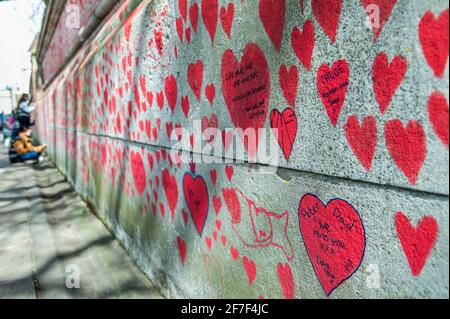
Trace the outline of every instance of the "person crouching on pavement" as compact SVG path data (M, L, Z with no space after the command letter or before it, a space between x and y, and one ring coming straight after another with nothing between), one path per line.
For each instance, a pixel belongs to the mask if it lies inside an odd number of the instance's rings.
M13 146L17 152L21 161L36 160L40 163L44 160L42 154L44 152L48 145L34 146L32 143L31 138L32 130L28 128L21 128L18 136L14 142Z

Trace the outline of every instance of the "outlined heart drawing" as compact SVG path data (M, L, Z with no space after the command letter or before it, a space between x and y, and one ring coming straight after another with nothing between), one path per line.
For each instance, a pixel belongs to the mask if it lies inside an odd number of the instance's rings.
M301 234L310 260L316 275L326 294L328 296L340 285L352 276L358 269L362 262L365 251L365 230L361 219L355 208L345 201L341 199L333 199L325 206L317 196L311 194L307 194L300 200L298 214Z

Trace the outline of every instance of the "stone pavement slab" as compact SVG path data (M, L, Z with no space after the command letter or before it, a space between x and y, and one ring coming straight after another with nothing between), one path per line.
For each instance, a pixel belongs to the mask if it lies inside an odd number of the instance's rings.
M39 165L25 164L10 165L7 159L6 151L2 145L0 149L0 298L158 298L163 298L158 290L136 266L126 252L65 179L49 161ZM79 274L79 288L67 289L66 282L74 284L75 274Z

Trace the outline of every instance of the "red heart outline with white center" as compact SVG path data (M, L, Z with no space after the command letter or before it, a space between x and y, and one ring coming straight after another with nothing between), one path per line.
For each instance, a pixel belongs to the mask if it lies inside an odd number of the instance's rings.
M353 275L359 268L364 257L366 244L365 231L362 221L358 213L354 207L346 201L338 198L331 199L326 205L315 195L308 193L301 198L299 205L298 214L301 235L309 258L315 273L326 295L329 296L338 287ZM329 226L324 229L329 231L340 232L334 239L341 242L345 247L350 244L351 252L339 250L339 256L341 260L349 258L343 268L347 267L350 269L339 269L335 270L335 282L331 282L327 281L326 273L317 263L317 258L329 268L330 264L336 267L340 266L336 258L325 255L322 251L322 245L315 235L317 231L314 227L319 228L321 224ZM340 225L340 220L336 221L331 219L333 217L338 218L334 215L337 208L340 212L339 217L344 214L346 218L352 220L353 223L351 229L344 222L344 226ZM330 214L326 220L316 220L316 214L325 213ZM311 207L318 207L316 212L311 213ZM345 234L343 229L348 229L350 233ZM303 210L308 204L309 211ZM313 217L313 223L307 221L312 219L309 217ZM306 221L305 213L309 215ZM332 229L333 226L338 226L339 228ZM319 252L322 255L318 256Z

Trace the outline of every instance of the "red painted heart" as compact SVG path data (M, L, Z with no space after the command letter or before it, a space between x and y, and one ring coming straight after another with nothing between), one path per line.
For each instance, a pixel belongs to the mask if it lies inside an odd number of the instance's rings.
M202 117L201 125L202 133L207 142L210 143L218 136L218 120L217 116L213 113L209 119L208 119L207 115Z
M317 75L317 84L319 93L328 115L333 126L336 127L343 105L345 101L349 83L350 72L348 64L345 60L337 60L330 69L328 65L324 64L319 68Z
M213 104L213 100L214 102L216 91L215 86L214 84L210 84L205 87L205 93L206 97L212 107Z
M277 271L278 277L282 291L283 294L286 299L294 299L295 297L295 285L290 265L286 264L278 263L277 267Z
M212 44L214 44L214 40L217 27L219 11L218 0L202 0L201 5L201 14L206 28L211 38L212 42Z
M181 98L181 107L184 115L187 120L190 110L190 106L189 97L187 96L185 96Z
M306 69L310 72L311 66L313 53L315 45L315 38L314 25L311 20L307 20L304 25L302 32L296 27L294 27L291 37L291 44L296 55Z
M326 34L330 39L332 43L335 43L338 30L343 1L341 0L311 0L311 4L314 16Z
M175 176L172 176L167 169L164 169L162 173L162 182L168 205L170 210L171 210L172 216L172 220L173 222L176 206L177 208L178 198L178 185Z
M382 52L375 58L372 69L373 88L377 102L378 102L381 113L385 113L389 106L395 93L403 80L408 68L408 64L405 58L397 55L389 64L388 58L385 52Z
M184 21L186 22L187 18L187 0L178 0L178 3L180 14Z
M285 20L285 6L286 8L285 0L259 0L259 15L264 28L273 44L278 51L280 51L282 43L284 26Z
M232 3L229 3L227 8L223 7L221 7L220 12L220 18L222 26L228 38L231 38L231 34L234 16L234 3L230 2Z
M187 172L184 176L183 181L183 190L186 202L195 226L200 236L202 236L203 231L206 220L209 207L209 199L208 190L205 182L202 176L195 174L191 172Z
M376 42L391 14L393 9L397 2L397 0L360 0L361 3L365 9L369 17L373 17L375 18L374 22L373 19L371 22L374 34L373 42Z
M353 115L349 117L347 122L344 127L347 139L351 148L356 156L360 161L366 170L370 171L375 152L378 139L377 124L375 118L372 116L367 116L363 121L362 125L360 126L357 116Z
M403 172L411 184L415 185L419 174L426 157L426 138L425 133L420 123L413 120L409 121L406 128L405 128L399 119L388 121L385 125L385 137L387 147L393 159L402 172Z
M196 31L197 33L198 23L198 14L199 8L197 2L196 2L192 4L189 9L189 18L191 22L192 27L195 33Z
M248 139L244 139L243 134L239 134L250 157L255 159L258 148L258 129L263 127L267 117L270 94L270 76L267 61L261 49L255 44L248 44L244 51L241 62L238 61L233 51L229 49L224 52L222 59L221 77L222 79L222 88L224 99L232 121L235 126L245 132L248 129L252 129L256 138L254 143L248 142Z
M434 92L428 100L428 113L430 121L436 134L442 142L448 149L449 145L449 106L445 96L439 92Z
M146 172L143 160L140 152L136 152L132 151L131 154L131 169L136 189L138 193L142 196L143 193L146 187Z
M427 260L436 242L438 235L438 225L435 219L431 216L426 216L418 223L417 227L414 227L406 216L401 212L397 212L395 218L395 222L398 236L409 265L411 269L413 276L419 276L422 271Z
M256 265L254 261L255 260L249 260L247 256L244 256L242 260L243 265L247 275L250 285L252 285L255 279L256 275Z
M444 10L437 19L432 12L428 12L424 15L419 24L419 38L425 58L437 77L442 78L444 75L449 53L449 9Z
M203 62L199 60L194 64L189 64L188 69L188 81L190 85L190 86L198 100L200 101L201 91L202 91L203 75Z
M177 82L176 78L172 75L171 75L167 77L166 77L164 82L165 88L165 93L166 99L173 114L177 103Z
M286 65L281 65L279 73L279 78L280 84L283 94L289 105L293 108L295 107L296 97L297 97L299 77L298 70L296 66L291 66L289 70L287 69Z
M298 123L297 122L297 118L294 112L291 108L286 108L281 114L278 110L274 110L271 112L270 119L271 127L276 137L286 159L289 160L294 142L297 134Z
M186 247L186 243L182 238L178 237L177 238L177 245L179 252L180 257L182 265L184 266L184 264L186 256L187 251Z
M335 289L353 275L359 267L362 261L365 250L365 231L362 222L358 213L350 204L343 200L339 199L335 199L331 201L325 206L317 196L310 194L306 194L301 200L299 206L299 217L300 229L307 252L317 277L321 284L327 296Z

